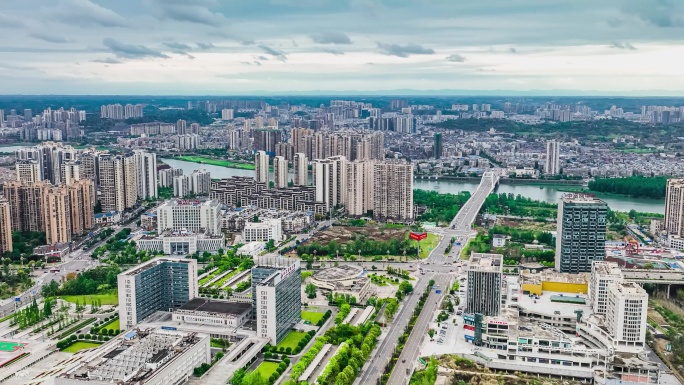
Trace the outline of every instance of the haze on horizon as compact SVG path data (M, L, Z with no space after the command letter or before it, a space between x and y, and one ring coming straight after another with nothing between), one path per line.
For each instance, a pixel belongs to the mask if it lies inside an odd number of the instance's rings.
M441 0L148 0L27 0L0 3L0 50L4 57L0 64L0 94L157 94L192 95L302 92L320 90L340 91L415 90L484 90L593 92L656 95L680 94L684 84L678 57L684 57L684 3L679 0L542 1L538 0L445 1Z

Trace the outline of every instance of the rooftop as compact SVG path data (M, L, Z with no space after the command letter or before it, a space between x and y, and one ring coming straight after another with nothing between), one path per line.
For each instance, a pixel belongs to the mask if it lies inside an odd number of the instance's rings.
M341 266L324 269L316 273L313 277L314 279L322 281L335 281L346 280L356 278L362 275L365 271L362 267L351 265L341 265Z
M531 297L528 295L521 294L518 300L518 306L528 311L533 311L537 313L546 313L550 315L556 315L555 312L558 311L560 316L576 316L575 310L583 310L584 316L588 316L592 311L590 306L586 304L586 299L586 295L581 295L577 298L578 295L570 295L562 293L545 292L537 298L535 296ZM554 299L559 299L561 295L569 301L563 302L554 301ZM585 302L581 303L570 303L574 299L584 300Z
M587 204L601 204L606 205L605 202L597 198L594 194L578 193L569 193L563 195L561 199L564 203Z
M497 254L473 253L470 259L469 263L468 270L480 271L502 272L503 255Z
M573 274L561 273L548 269L546 269L538 273L522 273L523 283L536 284L540 284L543 282L558 282L562 283L585 284L589 283L590 274L588 273Z
M251 303L244 303L212 300L204 298L194 298L177 310L193 311L234 315L241 315L252 309Z
M121 273L121 275L136 275L166 262L183 263L189 264L192 260L183 259L177 258L167 258L162 257L156 258L151 260L146 263L134 267L126 271Z

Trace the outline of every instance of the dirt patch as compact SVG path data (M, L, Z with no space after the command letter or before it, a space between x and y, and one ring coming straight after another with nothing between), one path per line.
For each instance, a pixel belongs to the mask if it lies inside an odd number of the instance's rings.
M652 319L655 322L659 325L663 325L668 323L667 322L658 312L653 309L649 308L648 311L648 318Z
M556 223L550 222L540 222L525 220L519 220L508 218L497 218L497 223L498 225L510 227L522 230L554 232L557 228Z
M334 240L339 243L344 244L353 239L361 236L365 236L374 240L383 241L394 239L404 239L407 230L403 228L399 229L385 228L382 226L366 226L362 227L344 226L334 226L316 234L311 240L312 241L326 244Z

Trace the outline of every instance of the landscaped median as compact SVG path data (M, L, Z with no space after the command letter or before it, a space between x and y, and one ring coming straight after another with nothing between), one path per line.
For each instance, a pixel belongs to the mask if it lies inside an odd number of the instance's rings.
M209 157L195 156L180 156L175 159L197 163L218 166L222 167L242 169L249 170L255 170L255 165L251 163L241 163L228 160L208 158Z
M62 351L69 353L75 353L81 350L97 347L111 338L107 336L99 336L88 334L80 334L79 336L73 335L61 341L57 342L56 347Z
M293 331L289 332L287 336L276 346L266 345L265 350L271 353L277 353L290 355L291 354L299 354L301 351L308 343L315 334L315 331L303 332Z
M282 361L278 361L277 356L266 355L266 352L264 355L265 360L253 371L249 373L243 369L236 371L230 381L231 385L245 385L262 384L266 381L269 385L275 383L290 364L290 359L286 356L282 357Z

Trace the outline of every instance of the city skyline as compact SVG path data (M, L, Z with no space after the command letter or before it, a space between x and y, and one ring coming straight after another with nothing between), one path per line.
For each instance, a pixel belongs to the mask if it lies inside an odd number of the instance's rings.
M419 93L427 91L445 92L526 93L664 95L681 94L683 82L675 62L667 59L684 51L679 33L684 29L684 16L673 1L661 0L645 8L633 0L616 0L582 5L567 1L551 5L532 0L514 3L459 4L431 1L419 3L361 0L337 2L326 0L293 1L285 0L235 1L229 5L210 0L196 1L125 0L114 3L86 0L62 0L55 2L36 0L0 6L0 29L8 42L0 50L13 56L12 62L0 65L1 94L174 94L201 95L230 94L358 92Z

